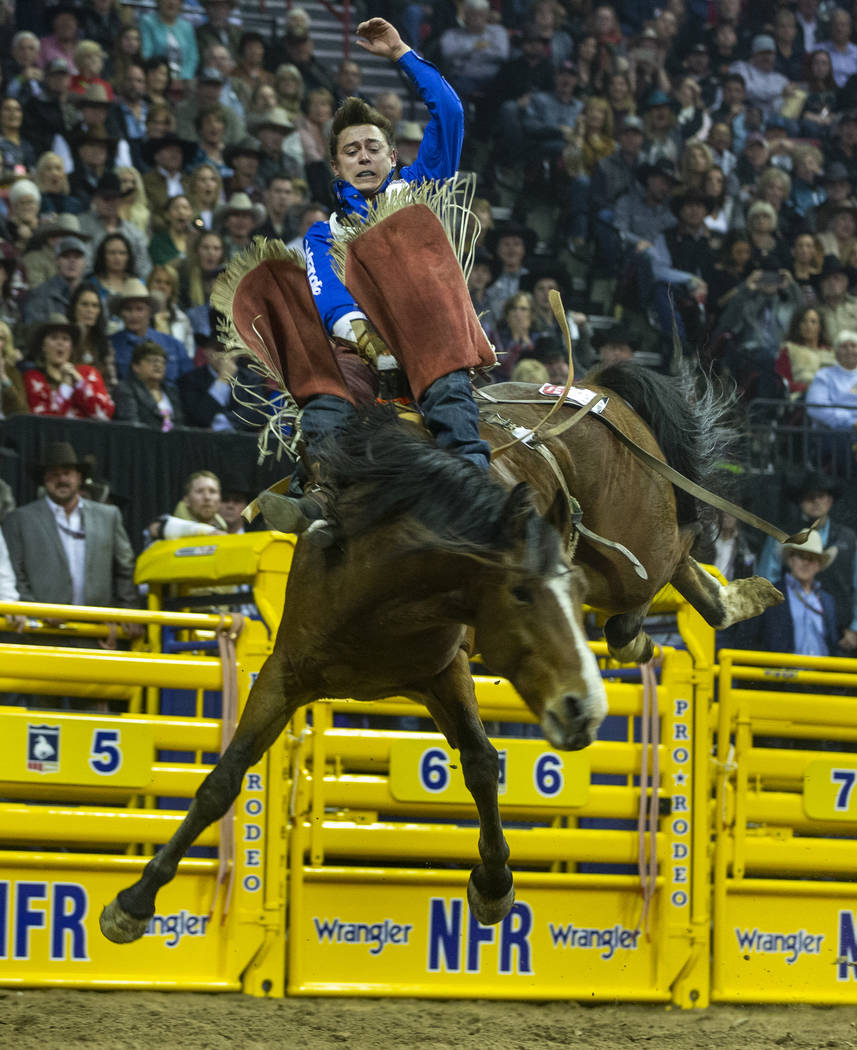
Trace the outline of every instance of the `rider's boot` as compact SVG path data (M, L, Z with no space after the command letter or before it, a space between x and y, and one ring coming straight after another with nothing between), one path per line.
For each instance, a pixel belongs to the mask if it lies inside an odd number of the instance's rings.
M490 465L490 446L480 436L478 407L474 399L469 374L466 369L460 369L440 377L427 388L418 402L427 427L434 437L438 446L468 459L482 469L487 470Z

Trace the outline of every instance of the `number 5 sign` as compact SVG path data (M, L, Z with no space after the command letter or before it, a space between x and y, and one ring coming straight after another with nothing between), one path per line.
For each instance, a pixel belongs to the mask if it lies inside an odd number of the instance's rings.
M847 767L830 760L818 760L808 764L804 776L804 808L806 815L812 819L830 821L857 821L857 768Z
M570 808L582 806L587 800L590 780L589 759L581 752L558 753L546 750L541 741L504 739L492 741L499 754L499 793L505 805ZM430 743L424 738L413 740L399 740L392 744L390 762L390 792L399 801L435 801L453 804L470 804L472 799L465 785L459 755L438 738L438 743Z

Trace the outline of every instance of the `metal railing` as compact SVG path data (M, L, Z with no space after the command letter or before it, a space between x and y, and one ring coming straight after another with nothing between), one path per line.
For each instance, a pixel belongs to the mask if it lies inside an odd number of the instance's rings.
M765 473L777 473L810 467L830 473L845 480L857 479L857 460L854 455L857 444L857 431L853 432L849 449L848 432L838 431L814 424L807 414L807 408L816 406L802 402L758 398L749 403L746 418L742 428L747 438L743 451L750 471ZM843 405L823 406L818 407L851 408Z

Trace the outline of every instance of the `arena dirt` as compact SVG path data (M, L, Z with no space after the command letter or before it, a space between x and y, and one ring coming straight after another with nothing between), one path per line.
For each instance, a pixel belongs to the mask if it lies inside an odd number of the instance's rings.
M280 1050L388 1050L548 1050L571 1047L598 1050L651 1047L660 1050L786 1050L857 1047L857 1010L851 1007L771 1006L717 1006L701 1011L682 1011L647 1005L465 1001L321 999L257 1000L237 994L206 994L0 989L0 1046L5 1050L68 1050L87 1046L115 1050Z

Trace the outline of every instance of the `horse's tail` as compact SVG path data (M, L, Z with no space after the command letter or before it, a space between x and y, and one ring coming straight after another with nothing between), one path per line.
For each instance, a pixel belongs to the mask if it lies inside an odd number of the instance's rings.
M730 423L735 397L718 391L708 381L697 386L697 377L686 367L675 377L667 377L631 362L625 362L594 371L586 376L586 383L606 387L627 402L650 427L669 464L690 480L704 487L723 493L730 474L724 469L724 462L737 436ZM676 488L678 520L683 523L700 520L701 507L693 497Z

